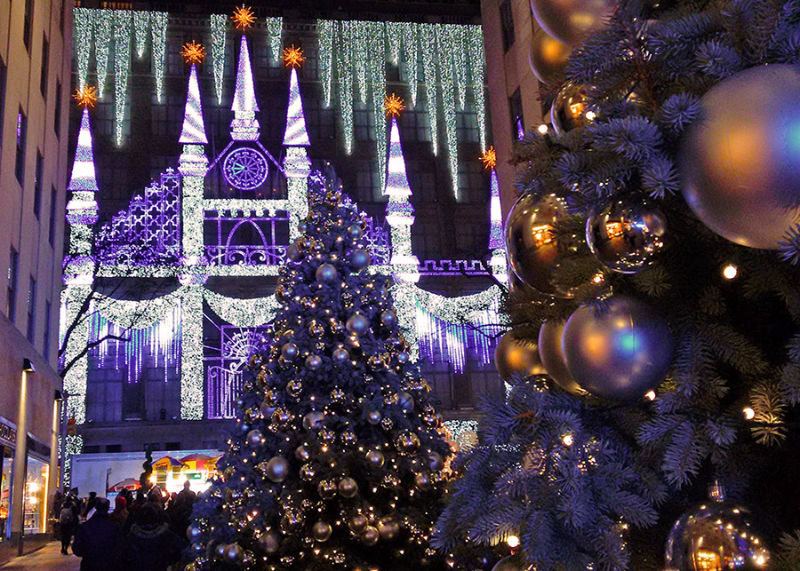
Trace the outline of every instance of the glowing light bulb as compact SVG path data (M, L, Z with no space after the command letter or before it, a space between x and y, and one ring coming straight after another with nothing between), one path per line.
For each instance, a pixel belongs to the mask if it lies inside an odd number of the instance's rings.
M509 547L513 549L519 546L520 542L520 540L518 536L514 535L511 535L506 538L506 542Z
M755 416L755 412L753 408L749 407L745 407L742 411L744 415L747 420L752 420Z
M645 394L645 398L646 398L651 401L653 401L656 399L656 395L655 391L651 390Z
M734 279L738 274L738 270L736 266L732 264L728 264L722 269L722 274L725 279L730 280Z
M572 435L570 434L565 434L562 438L562 443L566 446L570 446L573 444L574 440Z
M593 121L596 117L596 113L592 111L587 111L585 114L586 119L589 121Z
M549 130L547 124L540 124L537 129L538 132L543 135L546 134L547 134L548 130Z

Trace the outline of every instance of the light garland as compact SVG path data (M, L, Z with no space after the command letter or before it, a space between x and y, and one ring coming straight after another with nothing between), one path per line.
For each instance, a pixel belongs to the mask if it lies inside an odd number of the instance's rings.
M425 85L426 101L429 118L430 130L432 145L432 149L434 156L438 156L438 107L437 78L436 73L441 63L436 56L437 35L435 25L420 25L420 41L425 48L422 51L422 77Z
M88 320L86 316L79 316L79 312L83 302L92 293L92 286L87 284L75 284L66 286L62 292L61 301L66 320L64 324L76 324L67 342L64 357L64 363L75 362L63 377L63 386L67 396L66 414L68 418L74 418L77 424L84 424L86 408L85 397L88 372L88 357L85 353L81 358L77 358L88 344L89 333Z
M239 328L255 327L266 324L274 318L281 305L273 296L263 298L245 299L227 297L206 289L203 293L206 302L214 313L226 322Z
M419 68L418 55L418 24L407 22L403 24L402 32L403 36L403 60L408 78L408 85L410 102L412 107L416 106L418 87L418 72Z
M353 127L353 80L352 65L354 36L353 31L353 22L346 21L338 23L340 30L336 61L339 91L338 95L340 108L340 116L342 121L345 151L348 155L352 153L354 132Z
M304 161L305 168L304 172L298 169L292 172L287 169L287 195L289 206L288 211L290 214L290 240L295 240L300 237L299 225L301 221L305 219L308 214L308 196L307 177L310 170L310 162L303 147L292 147L287 150L287 159L290 153L302 153L299 158L293 159L293 163ZM292 176L295 171L298 176Z
M133 16L133 23L135 46L137 57L139 60L144 56L146 50L150 21L150 12L146 11L134 11Z
M115 142L117 146L121 146L123 141L123 129L125 122L125 111L127 100L128 75L130 70L130 59L131 52L130 45L133 14L131 10L115 10L114 15L114 70L115 74L114 107L115 113L114 120Z
M156 99L161 104L163 92L166 60L165 56L166 48L166 34L168 19L168 14L165 12L151 12L151 53L153 73L155 79Z
M273 62L279 63L282 49L282 29L283 21L282 17L271 17L266 19L266 30L268 37L268 43L270 50L270 57Z
M485 94L484 90L485 78L485 70L483 40L483 34L480 26L472 26L466 31L469 56L469 60L472 83L472 90L477 118L481 150L486 150L487 146L486 125Z
M218 104L222 104L223 77L224 75L224 64L225 48L227 32L227 16L223 14L215 14L210 16L211 52L211 62L215 84L215 88Z
M449 27L442 25L437 25L436 43L437 55L436 60L439 66L439 74L445 130L445 137L447 148L447 156L451 178L451 185L454 196L457 202L460 197L458 182L458 152L456 107L454 81L454 68L456 64L454 54L457 50L448 40L448 33Z
M89 60L91 52L93 28L93 11L85 8L73 8L73 47L77 69L77 76L78 90L84 90L87 85L88 78Z
M112 33L113 10L103 9L94 12L94 30L97 83L99 99L103 99L107 77L109 53Z
M322 85L324 105L326 108L330 107L332 100L333 58L333 54L334 36L336 24L331 20L317 20L317 28L319 41L319 45L318 49L319 53L318 64L319 74Z
M94 294L93 312L107 321L127 330L149 328L163 321L174 308L179 306L186 292L185 288L179 288L172 292L156 298L141 300L129 300L113 298L96 292Z
M448 323L467 323L475 321L479 313L491 310L502 296L502 292L499 286L494 285L486 290L470 295L450 298L429 292L420 288L416 288L415 296L420 307L434 317ZM498 312L498 323L503 324L506 318Z
M66 489L71 487L71 473L72 456L81 453L83 449L83 439L81 435L75 434L69 434L65 436L64 447L63 472L62 481Z

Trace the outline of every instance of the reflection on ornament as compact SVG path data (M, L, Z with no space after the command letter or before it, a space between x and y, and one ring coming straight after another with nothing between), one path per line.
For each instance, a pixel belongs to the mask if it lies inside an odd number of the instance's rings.
M530 0L531 8L537 22L549 35L571 45L579 44L587 34L604 26L612 14L617 2L613 0Z
M507 381L515 374L524 379L536 375L547 373L540 359L536 343L530 340L518 337L512 332L507 332L499 340L495 350L495 366L503 380Z
M633 274L650 265L664 246L663 238L666 231L666 222L663 213L648 200L627 198L615 201L592 213L586 220L586 240L591 252L608 268L619 273Z
M797 134L800 129L800 72L792 65L771 64L752 67L718 83L703 96L700 118L689 127L681 142L680 159L684 198L697 217L714 232L735 243L753 248L774 249L800 217L800 149L797 143Z
M529 61L531 69L538 80L547 85L554 85L560 81L572 50L571 46L547 34L543 29L538 29L534 35L529 56Z
M552 104L550 114L552 126L557 134L563 134L576 128L583 127L593 122L596 117L596 113L591 107L588 86L569 82L562 87Z

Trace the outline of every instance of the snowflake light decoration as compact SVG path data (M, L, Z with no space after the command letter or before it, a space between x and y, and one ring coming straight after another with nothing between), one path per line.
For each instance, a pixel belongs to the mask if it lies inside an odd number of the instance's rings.
M245 31L253 26L256 19L252 9L250 7L243 4L235 9L231 18L238 30Z
M72 97L76 100L78 106L85 108L92 109L95 107L98 97L98 89L94 86L87 86L82 89L77 89Z
M201 64L204 60L206 56L206 50L203 45L193 40L182 45L181 54L186 64L192 65L193 64Z
M388 117L399 117L401 111L405 110L404 100L398 96L394 93L393 93L385 98L385 112Z
M283 50L283 59L285 67L290 68L294 68L296 69L300 67L306 59L304 55L301 47L291 45Z
M496 165L496 152L493 146L490 146L478 159L483 163L484 169L489 170L495 169Z

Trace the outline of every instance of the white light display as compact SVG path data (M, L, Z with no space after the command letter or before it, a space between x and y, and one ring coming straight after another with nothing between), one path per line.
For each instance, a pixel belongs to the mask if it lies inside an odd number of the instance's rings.
M479 423L475 420L448 420L443 423L445 427L449 430L452 435L452 440L458 444L460 451L465 451L477 444Z
M280 62L282 50L282 17L271 17L266 19L266 29L267 31L270 50L270 57L273 62Z
M380 188L384 187L386 176L386 156L387 148L386 123L384 113L384 109L386 94L386 78L385 49L386 41L384 24L377 22L369 22L367 27L369 40L368 44L370 55L367 60L368 82L369 86L376 141L378 169Z
M501 204L500 200L499 185L496 171L493 167L490 174L490 221L489 250L492 251L504 248L503 227Z
M429 119L433 154L438 156L438 111L437 72L441 63L436 53L437 37L435 25L420 25L420 41L424 49L422 49L422 76L425 87L426 100Z
M181 391L181 418L185 420L202 420L204 407L203 388L204 383L203 364L203 286L190 286L184 290L182 298L182 322L181 375L180 379Z
M419 68L418 55L418 25L410 22L404 22L402 30L403 60L408 78L408 86L410 102L412 107L416 106L417 95L418 91L418 72Z
M64 448L63 471L62 481L65 487L67 488L71 487L71 461L73 455L82 453L83 447L83 438L77 434L70 434L65 437Z
M151 49L152 67L155 81L156 95L156 100L161 104L163 92L166 58L166 34L168 19L168 14L165 12L151 12Z
M480 312L491 311L503 294L499 286L493 285L489 289L471 295L449 298L417 288L416 297L420 307L430 314L443 321L453 323L476 322ZM497 323L503 323L503 316L499 314Z
M113 10L103 9L98 11L94 12L94 36L96 63L96 73L98 93L98 98L103 99L107 77L109 53L112 34Z
M234 113L234 118L231 123L231 138L235 141L254 141L259 139L260 125L254 114L259 110L255 95L255 90L248 45L246 36L242 35L240 45L239 59L237 69L234 97L231 109Z
M218 104L222 104L222 95L224 71L224 61L228 19L227 15L221 14L215 14L210 16L211 44L211 62L215 84L215 88Z
M485 151L487 147L486 127L485 114L485 95L484 88L485 78L483 36L481 26L471 26L466 31L469 54L470 71L472 82L472 89L474 100L474 107L476 111L480 140L481 150Z
M128 76L130 68L130 44L133 13L129 10L115 10L113 23L114 31L114 71L115 75L114 82L115 86L114 93L114 120L115 142L117 146L121 146L123 141L123 129L125 122L125 109L127 102L127 96Z
M206 289L204 293L204 299L214 313L226 322L237 327L243 328L260 326L272 320L282 305L272 296L264 298L246 299L232 298L221 295Z
M290 84L289 97L286 126L283 141L283 146L310 146L309 138L307 133L302 101L297 75L297 70L292 67L290 75Z
M88 77L89 61L92 43L93 23L92 11L85 8L73 8L73 47L77 69L77 78L78 88L82 91L86 86Z
M317 20L318 41L319 45L318 54L319 52L318 69L323 91L323 103L325 107L330 107L332 100L333 58L333 47L335 26L335 22L330 20Z
M360 103L367 104L368 92L367 74L368 63L374 56L370 52L370 22L357 21L353 21L351 29L351 42L353 73L355 86L358 97Z
M185 144L208 144L202 114L202 108L196 66L192 64L190 72L182 131L179 138L179 142Z
M393 65L398 66L400 59L401 43L403 34L404 24L401 22L385 22L386 32L386 39L388 47L387 54L387 61Z
M133 23L135 46L137 57L139 59L143 58L145 53L149 34L150 16L150 12L144 11L135 11L133 14Z
M459 110L464 111L466 103L466 94L468 86L468 59L467 36L467 30L465 26L455 25L446 25L446 36L448 43L453 49L451 49L454 60L455 84L455 90L456 98Z
M338 94L345 152L351 154L353 147L353 76L352 69L353 47L353 23L349 21L337 22L337 27L341 29L338 38L336 60L338 84L339 88Z
M445 139L447 147L447 158L450 172L453 195L457 201L460 197L458 182L458 152L456 107L454 81L454 68L455 64L454 53L458 48L454 49L452 43L447 41L450 35L448 31L451 27L437 24L436 44L437 54L437 61L440 65L439 74L445 131Z
M98 187L96 181L95 169L93 155L91 129L88 109L83 109L77 144L71 177L67 188L72 191L97 191Z
M156 298L140 300L132 300L118 299L103 295L98 292L94 293L92 310L104 319L122 329L139 329L148 328L165 320L172 311L179 306L188 289L184 288L179 288L172 292Z

